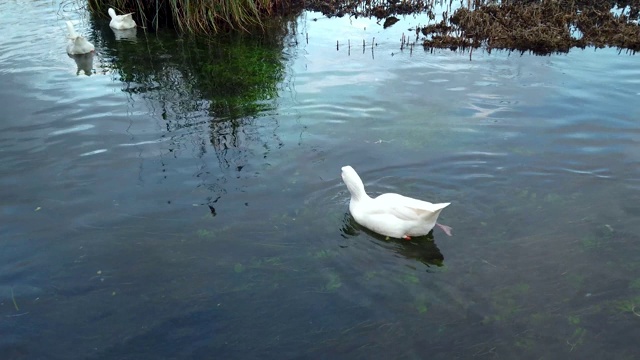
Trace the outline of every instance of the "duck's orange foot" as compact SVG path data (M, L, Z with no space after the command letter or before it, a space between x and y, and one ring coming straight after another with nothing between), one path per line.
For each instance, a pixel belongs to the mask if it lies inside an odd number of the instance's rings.
M407 235L404 235L402 238L408 241L412 240L411 239L411 237Z

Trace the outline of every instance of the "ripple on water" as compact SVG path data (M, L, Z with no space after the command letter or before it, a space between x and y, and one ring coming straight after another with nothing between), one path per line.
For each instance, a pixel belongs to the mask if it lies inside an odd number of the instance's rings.
M57 130L48 134L51 136L53 136L65 134L76 132L83 131L91 129L95 127L95 125L89 124L80 124L64 129Z

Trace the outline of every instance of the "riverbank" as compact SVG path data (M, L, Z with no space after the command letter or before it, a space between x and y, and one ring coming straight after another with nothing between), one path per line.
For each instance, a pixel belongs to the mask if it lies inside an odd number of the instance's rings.
M431 23L416 29L416 40L409 45L423 45L426 49L445 48L453 50L483 48L489 51L498 49L545 54L556 52L566 52L575 47L613 47L634 52L640 50L640 27L638 23L640 11L640 0L615 1L573 0L532 0L489 2L480 0L468 1L462 6L445 5L434 1L410 0L406 1L388 0L228 0L189 2L174 0L160 3L135 0L116 0L116 4L106 4L100 0L88 0L89 7L92 12L105 16L107 7L112 6L126 12L135 12L139 22L148 28L173 27L182 32L208 34L224 31L260 31L265 19L276 17L295 16L304 10L317 11L328 17L364 17L377 18L384 28L391 26L399 20L397 16L427 13ZM408 45L403 38L401 46Z

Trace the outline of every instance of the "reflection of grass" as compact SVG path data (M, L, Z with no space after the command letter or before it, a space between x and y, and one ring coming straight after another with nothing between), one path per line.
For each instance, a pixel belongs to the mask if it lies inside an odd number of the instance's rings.
M216 100L215 105L216 110L225 112L231 109L240 107L255 106L251 111L259 111L260 105L255 101L273 99L278 96L276 85L283 77L282 66L279 49L249 43L247 40L235 43L227 48L223 58L211 61L202 61L202 67L198 73L198 81L201 87Z
M159 36L151 38L142 46L126 46L127 56L116 57L111 65L113 72L119 74L122 81L132 85L122 90L157 99L162 104L162 117L170 123L166 127L171 130L193 125L191 121L193 111L199 112L203 110L203 104L207 106L212 115L219 119L232 120L254 115L272 106L268 103L278 96L278 85L284 77L284 72L282 60L283 36L287 36L284 26L273 26L265 29L260 37L247 34L228 34L214 38L184 37L179 40L174 37L165 37ZM231 123L225 131L235 128L242 124Z

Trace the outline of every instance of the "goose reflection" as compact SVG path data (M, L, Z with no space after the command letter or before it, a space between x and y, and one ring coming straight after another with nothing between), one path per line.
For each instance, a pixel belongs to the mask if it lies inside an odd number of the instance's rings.
M94 53L88 53L84 54L73 55L69 54L67 55L75 61L77 66L77 70L76 75L80 75L82 71L85 75L90 76L93 74L93 65Z
M125 41L136 42L137 40L137 28L133 28L129 29L112 29L115 36L115 39L118 41L127 40Z
M343 224L341 231L344 237L352 237L357 236L360 232L364 232L382 244L386 248L392 249L397 253L409 259L414 259L428 266L435 266L440 267L444 265L444 257L440 250L435 243L433 234L433 230L424 236L416 237L412 237L412 241L409 241L401 239L389 238L371 231L366 228L359 225L349 213L345 213Z

